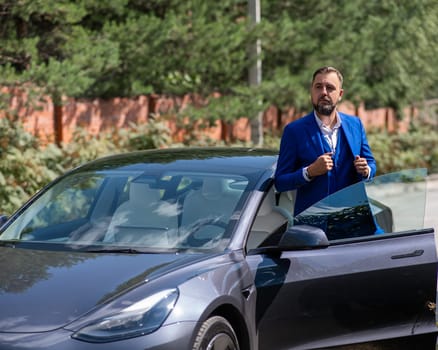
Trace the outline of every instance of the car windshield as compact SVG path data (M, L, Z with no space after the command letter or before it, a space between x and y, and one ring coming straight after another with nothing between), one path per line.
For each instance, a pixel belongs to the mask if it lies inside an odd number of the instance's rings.
M326 232L329 239L331 240L413 230L424 229L424 224L426 200L426 169L411 169L379 176L368 182L360 182L335 193L318 202L295 217L294 224L305 224L320 227Z
M128 170L120 168L101 171L76 172L63 178L46 190L14 217L0 235L0 241L51 243L83 248L93 246L94 250L126 249L134 247L145 250L176 250L183 249L206 250L221 250L226 247L243 205L250 191L250 177L235 174L181 171Z

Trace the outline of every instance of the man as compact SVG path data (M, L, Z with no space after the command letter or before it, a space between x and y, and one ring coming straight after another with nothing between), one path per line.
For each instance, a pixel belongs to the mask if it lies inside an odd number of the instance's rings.
M342 86L343 82L342 74L334 67L321 67L313 75L310 93L314 110L306 116L286 125L282 136L275 178L276 189L281 192L296 190L296 196L294 214L298 214L323 198L343 188L360 181L372 178L376 171L376 163L367 140L364 128L359 118L338 112L336 108L344 93Z

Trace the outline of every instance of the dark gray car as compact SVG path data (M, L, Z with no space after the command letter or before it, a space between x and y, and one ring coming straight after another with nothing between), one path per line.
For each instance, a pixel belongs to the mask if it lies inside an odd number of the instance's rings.
M230 349L311 349L437 334L432 306L435 301L437 263L433 229L422 227L425 192L424 171L419 170L390 174L367 184L359 183L325 199L297 217L292 217L294 193L276 193L273 181L277 152L253 149L188 149L139 152L109 157L88 163L64 175L39 192L7 221L0 231L0 349Z

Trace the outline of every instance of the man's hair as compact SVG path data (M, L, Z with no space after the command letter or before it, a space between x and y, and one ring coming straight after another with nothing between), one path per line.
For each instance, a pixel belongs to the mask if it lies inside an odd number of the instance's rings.
M343 77L340 71L337 69L333 67L329 66L325 66L318 69L313 73L312 80L312 85L317 75L322 74L332 73L332 72L336 73L340 82L340 86L342 87L343 83Z

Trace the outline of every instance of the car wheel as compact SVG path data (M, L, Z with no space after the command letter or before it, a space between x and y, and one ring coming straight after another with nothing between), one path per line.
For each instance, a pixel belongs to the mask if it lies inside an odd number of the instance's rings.
M197 335L193 346L193 350L239 350L238 340L232 327L228 321L222 317L218 316L214 316L206 320L202 325Z

